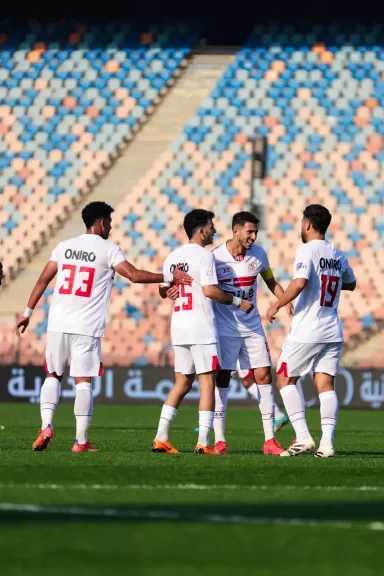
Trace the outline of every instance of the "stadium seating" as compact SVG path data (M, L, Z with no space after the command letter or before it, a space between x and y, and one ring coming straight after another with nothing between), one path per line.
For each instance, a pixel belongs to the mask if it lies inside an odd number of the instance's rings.
M33 22L29 29L13 28L10 32L0 29L0 241L2 258L8 277L14 276L52 232L67 218L69 213L104 173L148 116L185 63L195 36L180 26L158 29L116 24L84 26L60 22L44 26Z
M384 300L381 288L384 278L384 265L379 255L383 246L384 106L383 61L384 37L381 28L359 29L346 33L337 29L325 30L319 28L307 33L279 30L272 28L256 28L253 35L175 143L157 162L139 184L135 192L118 207L115 221L120 224L114 236L131 257L150 267L159 268L164 257L183 237L180 224L186 210L198 206L214 210L219 235L227 235L232 213L247 206L250 192L250 139L257 134L268 138L268 177L263 181L254 181L256 201L264 207L266 231L259 237L268 250L274 273L283 283L289 280L295 250L299 240L299 222L304 205L318 201L328 206L334 215L329 237L347 253L359 280L359 293L344 294L341 308L347 344L352 345L366 331L382 325L384 318ZM142 310L149 292L131 289L114 296L112 324L126 308L126 302L134 299L137 310ZM267 328L275 359L289 324L287 315L282 311L280 321ZM153 349L144 341L137 346L137 353L149 362L154 360ZM156 317L165 319L169 311L169 303L159 303ZM264 312L269 301L265 288L260 289L260 310ZM153 335L148 317L139 322ZM166 342L168 338L165 331L162 340ZM155 290L149 293L156 300Z
M341 312L344 322L347 345L352 345L368 331L384 324L384 299L381 287L384 280L384 264L379 255L383 247L384 223L383 205L384 195L384 35L381 27L358 27L350 31L317 27L309 32L271 27L257 27L252 36L175 142L154 164L135 189L117 208L114 219L113 238L141 268L160 270L165 255L184 238L180 225L186 211L196 206L215 211L218 236L222 239L228 234L232 213L248 207L251 184L251 138L258 134L268 139L267 179L254 181L255 201L264 208L265 220L260 240L267 249L275 276L285 284L289 279L295 250L299 240L299 226L302 210L307 203L318 202L328 205L334 216L329 235L348 255L359 281L359 293L343 295ZM161 364L169 360L169 302L159 300L156 287L128 286L119 279L113 291L107 335L104 346L106 363L115 364ZM290 321L283 310L277 323L267 328L273 357L277 356ZM20 355L23 362L33 361L40 349L40 338L46 319L33 323L36 338L21 346ZM261 285L259 304L263 314L270 300L265 288ZM6 226L17 229L17 218L12 218ZM39 189L40 197L44 199L47 192ZM8 189L7 198L13 198L12 189Z

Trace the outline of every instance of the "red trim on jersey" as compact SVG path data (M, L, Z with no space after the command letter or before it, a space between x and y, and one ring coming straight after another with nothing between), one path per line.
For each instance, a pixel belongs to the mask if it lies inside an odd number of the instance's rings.
M251 286L254 284L257 277L255 274L254 276L238 277L233 279L233 282L234 286L238 287L242 287Z
M278 368L277 374L280 375L285 376L283 377L288 377L288 370L286 362L282 362L279 369Z
M99 373L98 371L98 376L103 376L104 374L104 367L102 362L100 362Z
M219 360L217 355L213 355L215 356L212 356L212 371L216 372L220 370L221 369Z

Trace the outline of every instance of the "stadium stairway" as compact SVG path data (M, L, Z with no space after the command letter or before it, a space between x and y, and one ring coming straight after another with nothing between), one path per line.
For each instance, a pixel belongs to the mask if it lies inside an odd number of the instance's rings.
M80 212L83 206L89 202L96 200L104 200L116 207L124 197L129 196L130 192L139 179L147 172L153 163L169 146L173 142L184 126L193 116L197 108L212 90L218 79L233 59L232 54L195 54L190 58L189 63L173 86L132 141L128 144L118 159L91 192L84 198L70 218L65 222L63 226L33 258L24 270L8 285L3 289L0 304L0 323L4 320L7 324L14 321L14 315L22 310L31 289L54 246L60 241L80 233L83 229ZM140 260L136 263L140 267Z

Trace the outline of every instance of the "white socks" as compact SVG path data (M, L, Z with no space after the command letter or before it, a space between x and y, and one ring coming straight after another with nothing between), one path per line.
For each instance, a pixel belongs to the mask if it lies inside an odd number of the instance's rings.
M79 444L85 444L88 440L88 430L93 411L92 383L88 382L81 382L75 385L75 389L76 393L74 407L74 412L76 420L76 439Z
M173 407L166 404L163 404L160 416L157 432L155 437L159 440L164 442L168 440L170 424L173 419L176 415L177 409Z
M255 399L258 404L260 401L260 394L258 386L256 383L254 383L249 387L247 389L248 393L252 396L251 397Z
M215 408L213 424L215 439L215 443L220 442L220 441L225 442L225 424L227 405L228 401L229 387L221 387L215 386Z
M214 413L213 411L205 411L199 410L199 430L198 439L197 443L203 446L208 446L209 442L209 433L213 423Z
M303 442L307 442L312 439L312 438L308 429L305 417L305 407L302 396L300 394L295 385L290 384L283 387L280 391L284 404L287 413L296 435L296 441L300 443Z
M41 428L44 429L49 426L52 426L53 418L55 410L59 402L60 397L61 389L60 381L55 377L49 376L45 380L41 388L40 397L40 410L42 423Z
M273 428L273 408L274 404L273 397L272 384L266 384L264 385L257 385L259 390L260 395L259 408L261 413L262 419L263 428L266 442L274 437Z
M338 402L335 390L324 392L319 394L322 437L321 437L320 446L333 446L333 440L336 424L338 408Z

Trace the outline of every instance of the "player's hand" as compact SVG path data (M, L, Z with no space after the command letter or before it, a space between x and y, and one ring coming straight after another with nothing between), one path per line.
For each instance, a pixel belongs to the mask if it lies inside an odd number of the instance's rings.
M179 288L177 285L173 285L167 290L166 294L168 298L174 301L178 298L179 294Z
M247 313L250 313L253 308L254 308L253 303L248 300L242 299L240 306L239 305L240 310L241 310Z
M31 318L23 317L18 321L17 326L17 332L19 335L24 333L29 324Z
M185 272L177 268L176 268L173 273L173 283L178 284L191 285L193 280L191 276Z
M266 317L269 322L271 322L275 319L278 312L279 308L277 303L274 303L269 306L269 307L266 314Z

